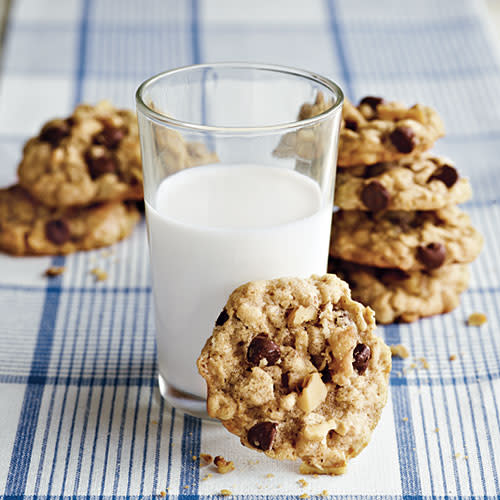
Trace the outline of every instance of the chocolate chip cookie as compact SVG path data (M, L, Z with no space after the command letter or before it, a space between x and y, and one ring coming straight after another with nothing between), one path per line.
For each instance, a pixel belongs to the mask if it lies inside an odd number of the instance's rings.
M363 165L392 161L430 149L436 140L444 135L444 127L440 117L432 108L418 104L409 108L400 102L387 102L381 97L367 96L361 100L357 108L345 98L343 107L342 122L339 141L338 165L344 167ZM299 118L303 119L312 117L324 111L330 104L319 94L314 104L305 103L299 113Z
M387 398L388 377L391 367L391 352L381 339L374 335L375 325L373 311L352 300L347 284L332 274L305 279L287 278L247 283L234 291L217 319L213 333L206 343L198 360L198 369L207 382L208 393L207 406L209 415L220 420L229 431L240 437L242 444L277 459L302 459L301 472L341 474L345 471L348 460L356 455L367 445Z
M55 207L79 206L104 201L137 200L143 197L142 169L137 121L133 111L116 109L108 102L104 101L94 106L83 104L78 106L69 118L51 120L43 126L38 136L28 140L23 151L23 157L18 169L19 183L36 199L48 206Z
M409 155L414 155L430 149L436 140L444 135L444 127L440 117L432 108L418 104L409 108L398 102L387 102L379 97L368 96L362 99L357 107L346 100L343 109L343 125L340 135L338 165L346 167L360 165L367 165L382 162L393 161Z
M440 210L407 212L403 211L390 211L375 213L359 211L339 211L334 214L330 252L330 256L370 266L401 269L407 271L432 270L448 264L472 262L478 255L482 247L483 239L479 232L473 228L467 215L454 205Z
M82 208L73 208L65 209L48 207L37 202L20 186L16 185L9 188L0 190L0 250L16 255L49 255L66 254L79 250L88 250L113 244L130 234L140 216L134 204L126 204L122 202L109 202Z
M353 298L372 308L375 312L377 322L384 324L396 322L412 322L424 317L450 312L459 305L460 294L468 288L470 274L468 266L463 264L454 264L427 271L413 271L407 272L396 269L383 269L352 264L344 261L332 259L329 265L329 272L335 273L348 282L351 288Z
M450 160L427 152L417 156L394 161L366 166L360 166L338 169L336 181L335 200L336 205L345 210L362 210L376 212L386 210L435 210L466 201L471 197L472 193L468 180L460 177L454 165Z
M156 147L158 152L158 168L163 170L166 177L186 168L220 162L217 154L209 150L203 142L191 142L185 141L181 134L174 130L166 128L157 128L155 132Z

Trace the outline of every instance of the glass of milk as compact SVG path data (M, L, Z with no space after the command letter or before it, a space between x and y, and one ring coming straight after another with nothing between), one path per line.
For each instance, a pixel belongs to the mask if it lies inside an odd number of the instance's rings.
M305 71L273 65L237 63L218 63L186 67L165 72L148 79L137 90L136 99L142 149L146 210L153 287L160 393L170 404L191 414L205 416L205 385L196 368L196 360L231 292L241 284L253 280L290 276L306 277L326 273L331 224L338 138L343 98L342 90L330 79ZM299 120L301 106L318 101L320 115Z

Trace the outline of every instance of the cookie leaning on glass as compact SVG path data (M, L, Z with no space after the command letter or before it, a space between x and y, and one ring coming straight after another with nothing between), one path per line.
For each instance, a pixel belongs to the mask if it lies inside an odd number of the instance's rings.
M286 278L248 283L235 290L218 318L212 335L207 341L198 360L198 369L207 382L207 407L209 415L220 420L229 431L239 436L242 444L277 459L302 459L301 473L343 474L349 459L357 455L368 443L387 399L388 378L391 367L391 352L381 339L374 335L375 323L372 311L351 299L348 285L332 274L305 279Z

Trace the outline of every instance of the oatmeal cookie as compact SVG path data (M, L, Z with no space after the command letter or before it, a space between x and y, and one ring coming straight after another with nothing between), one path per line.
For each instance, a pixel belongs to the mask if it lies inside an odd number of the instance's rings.
M109 102L103 101L95 106L80 104L69 118L51 120L43 126L38 136L30 139L24 147L22 159L18 169L19 183L36 199L48 206L55 207L81 206L104 201L137 200L143 198L143 180L139 138L136 116L132 111L115 109Z
M329 264L329 272L335 273L347 281L351 287L353 298L372 308L375 312L377 322L384 324L396 322L412 322L424 317L450 312L459 305L460 294L468 288L470 275L468 266L464 264L454 264L427 271L415 271L407 272L396 269L383 269L357 265L342 261L333 259Z
M37 202L24 190L19 185L0 190L0 250L16 255L51 255L66 254L79 250L88 250L113 244L130 234L140 217L134 205L121 202L109 202L82 208L61 209L48 207Z
M346 99L344 103L343 114L343 125L340 135L338 165L346 167L360 165L366 165L382 162L392 161L430 149L436 140L444 135L444 127L440 117L432 108L418 104L409 108L398 102L387 102L378 97L367 96L361 100L360 104L356 107Z
M440 210L407 212L403 211L390 211L377 213L340 210L334 214L330 255L341 259L371 266L387 268L396 268L408 271L436 269L444 265L472 262L478 255L482 247L483 239L479 232L471 225L469 217L454 205Z
M180 133L174 130L166 128L157 128L155 132L156 147L158 152L158 168L163 170L165 175L171 175L183 169L208 164L217 163L220 161L217 154L209 150L204 143L194 141L190 142L185 140Z
M394 162L380 163L368 166L359 166L339 169L336 176L335 204L345 210L363 210L375 212L386 210L434 210L461 203L469 199L472 193L468 180L460 177L451 160L428 153L424 153L412 158L403 158Z
M229 431L239 436L242 444L277 459L302 459L301 472L340 474L345 471L348 460L356 455L367 445L387 399L388 378L391 367L391 352L381 339L374 335L375 325L373 311L352 300L347 284L332 274L305 279L288 278L251 282L240 287L232 293L198 359L198 369L207 382L208 395L207 406L209 415L220 420Z

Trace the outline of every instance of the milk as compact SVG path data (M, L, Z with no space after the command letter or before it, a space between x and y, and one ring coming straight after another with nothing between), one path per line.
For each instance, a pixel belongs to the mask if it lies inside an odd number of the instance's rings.
M332 209L329 196L322 196L318 184L313 180L290 169L255 165L212 165L186 169L167 178L160 184L152 203L146 203L154 291L158 357L160 374L171 387L201 398L205 397L205 385L196 368L196 360L231 292L238 286L251 280L291 276L307 277L314 273L326 273Z

